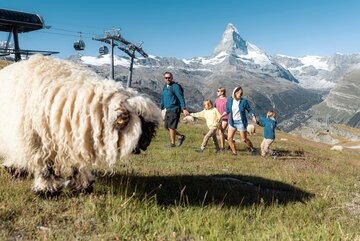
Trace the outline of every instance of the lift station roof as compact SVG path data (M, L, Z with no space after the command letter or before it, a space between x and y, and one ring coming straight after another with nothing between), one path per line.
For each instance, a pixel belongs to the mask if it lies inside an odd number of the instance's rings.
M4 9L0 9L0 31L7 32L11 32L15 29L17 29L17 32L21 33L22 32L28 32L41 29L45 27L43 19L40 15L36 14L10 10Z

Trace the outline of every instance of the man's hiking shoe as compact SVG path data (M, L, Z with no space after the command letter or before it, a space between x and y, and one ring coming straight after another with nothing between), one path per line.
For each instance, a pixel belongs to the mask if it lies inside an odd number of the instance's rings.
M172 148L177 146L176 145L171 143L167 145L168 148Z
M199 148L194 151L201 153L204 152L204 149Z
M256 149L253 149L251 153L253 155L251 156L256 156L257 152Z
M178 146L181 146L185 140L186 139L185 135L182 135L179 139Z

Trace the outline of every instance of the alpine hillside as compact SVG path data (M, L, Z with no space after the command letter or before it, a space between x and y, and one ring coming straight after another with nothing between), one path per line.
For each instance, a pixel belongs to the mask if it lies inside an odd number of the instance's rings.
M338 53L327 57L311 56L307 56L300 58L278 55L273 57L284 67L288 69L299 81L302 87L316 89L319 91L325 91L324 100L320 103L315 105L308 110L297 114L282 123L285 126L289 125L292 133L297 134L309 139L330 144L337 144L345 142L341 140L346 140L352 143L360 141L360 136L338 124L344 124L353 127L360 128L360 54L358 53L347 55ZM302 125L295 128L291 128L292 124L302 121Z
M289 70L299 81L300 85L306 88L310 88L328 90L332 88L347 74L353 71L353 70L360 69L360 53L352 54L348 55L337 53L330 56L325 57L315 56L306 56L300 58L282 55L276 55L272 57L285 68Z

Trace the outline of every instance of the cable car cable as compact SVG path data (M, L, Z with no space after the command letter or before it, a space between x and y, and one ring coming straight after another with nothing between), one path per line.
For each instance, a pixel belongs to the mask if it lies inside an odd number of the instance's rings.
M69 32L78 33L81 31L76 31L63 29L59 28L53 28L53 26L50 30L52 29L62 31ZM88 35L98 35L94 33L92 33L82 32L81 30L82 35L83 34Z

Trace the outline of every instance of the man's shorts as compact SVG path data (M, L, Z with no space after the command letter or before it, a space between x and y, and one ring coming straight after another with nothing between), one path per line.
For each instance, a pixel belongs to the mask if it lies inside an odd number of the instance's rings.
M243 124L241 120L237 121L234 120L233 125L230 127L237 129L237 131L245 132L246 130L246 129Z
M166 129L170 128L171 129L177 129L177 126L179 122L180 116L180 108L176 108L178 109L168 110L166 110L165 116L164 125Z

